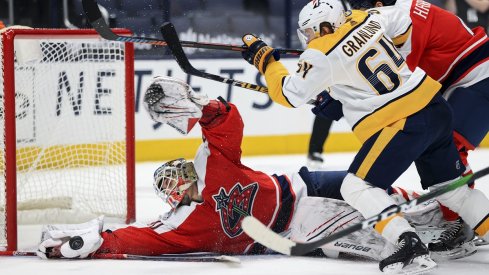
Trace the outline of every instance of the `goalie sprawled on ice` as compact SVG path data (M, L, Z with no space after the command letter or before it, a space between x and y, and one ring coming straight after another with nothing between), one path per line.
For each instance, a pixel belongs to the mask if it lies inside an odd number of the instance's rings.
M49 225L44 228L38 255L44 258L83 258L95 253L122 253L142 255L156 255L168 253L213 252L228 254L256 254L267 253L266 248L255 242L242 231L240 224L245 215L253 215L276 232L286 234L297 241L310 241L360 221L362 215L340 200L339 186L347 172L327 171L310 172L305 167L290 175L270 175L250 169L241 163L241 143L243 135L243 123L236 106L221 100L209 100L204 96L198 95L185 83L171 78L157 77L145 94L145 106L154 120L171 125L186 134L198 120L201 126L204 141L199 148L193 163L182 159L173 160L162 165L154 172L154 187L158 196L171 206L171 210L146 227L135 227L131 226L113 231L102 231L103 219L99 218L83 224L73 225ZM315 252L336 256L341 251L379 260L392 252L393 246L387 243L373 230L364 230L330 244ZM438 223L439 213L435 204L429 213L406 215L419 223L418 216L424 219L421 223ZM403 195L393 195L399 199L404 199Z

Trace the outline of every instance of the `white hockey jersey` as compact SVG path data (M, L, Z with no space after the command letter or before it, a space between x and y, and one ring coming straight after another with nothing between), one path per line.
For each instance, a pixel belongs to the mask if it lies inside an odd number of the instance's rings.
M410 70L390 39L385 36L386 30L386 19L380 14L369 14L365 12L356 10L349 13L346 18L346 22L331 34L312 40L300 58L297 71L291 76L280 62L275 61L268 64L265 74L270 96L274 101L288 107L297 107L316 97L320 92L331 87L330 93L333 98L339 100L343 105L343 112L353 131L362 143L381 129L417 112L426 106L441 87L439 83L427 76L423 70L417 68L413 71Z

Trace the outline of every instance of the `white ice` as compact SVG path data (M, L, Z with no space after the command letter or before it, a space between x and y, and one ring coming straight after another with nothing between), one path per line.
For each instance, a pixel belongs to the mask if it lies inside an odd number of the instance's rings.
M33 275L74 274L94 275L99 274L109 274L126 275L130 274L155 275L192 274L196 275L213 274L253 275L322 274L381 274L377 262L353 258L335 259L276 256L240 256L241 265L218 263L202 263L113 260L43 260L33 257L0 257L0 275L14 275L29 274ZM151 183L153 171L158 167L160 163L143 163L137 165L136 185L137 205L137 221L144 223L154 220L163 210L163 202L154 194ZM458 275L487 274L489 267L489 246L481 246L475 255L462 259L439 263L438 267L429 274L451 274ZM243 159L243 163L257 170L261 170L268 173L277 173L296 172L305 162L305 155L282 155L281 156L249 157ZM354 153L326 154L325 165L327 170L345 170L353 158ZM470 155L469 160L474 171L489 166L489 149L478 149ZM420 189L419 180L415 169L412 165L400 178L394 185L401 186L412 189ZM21 244L24 248L32 246L39 237L39 233L32 227L22 226L21 231ZM477 189L483 190L489 197L489 176L477 181Z

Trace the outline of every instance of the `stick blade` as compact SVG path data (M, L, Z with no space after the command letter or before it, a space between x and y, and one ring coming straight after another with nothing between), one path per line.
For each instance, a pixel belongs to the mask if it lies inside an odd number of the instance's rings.
M96 1L92 0L82 0L82 4L84 11L90 22L93 22L97 20L98 19L102 18L102 16L100 10Z
M201 73L194 68L193 68L189 61L184 52L176 30L174 26L171 22L166 22L162 24L160 30L162 35L167 44L168 48L169 48L180 67L185 73L190 74Z
M224 255L220 255L222 256L216 256L216 259L223 262L227 262L233 264L241 264L241 260L239 258L232 256Z
M248 216L243 219L241 226L245 233L249 236L256 241L269 248L277 252L287 255L291 255L291 249L297 244L289 239L284 238L271 230L264 225L257 219L251 216Z
M184 262L219 262L231 264L240 264L241 262L239 258L231 256L225 255L208 255L202 254L201 256L197 255L187 254L165 254L154 256L137 255L123 254L96 254L96 257L100 259L113 259L115 255L119 259L137 260L156 261L161 261ZM119 255L123 255L125 257L119 257Z
M89 21L92 26L104 39L116 41L125 41L124 37L119 36L112 32L112 31L102 16L98 5L96 1L92 0L82 0L83 9Z

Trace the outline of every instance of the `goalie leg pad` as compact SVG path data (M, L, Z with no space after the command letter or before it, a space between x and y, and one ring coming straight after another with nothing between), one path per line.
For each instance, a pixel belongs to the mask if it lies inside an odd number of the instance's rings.
M361 214L343 201L329 198L315 197L306 197L301 199L298 203L297 209L294 213L290 226L290 238L295 241L304 242L315 241L364 220ZM383 238L372 229L365 229L353 233L321 247L324 254L328 257L333 258L337 258L340 252L358 256L366 257L375 260L380 260L391 254L396 248Z

